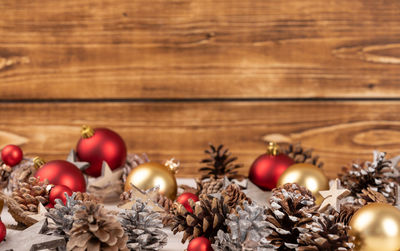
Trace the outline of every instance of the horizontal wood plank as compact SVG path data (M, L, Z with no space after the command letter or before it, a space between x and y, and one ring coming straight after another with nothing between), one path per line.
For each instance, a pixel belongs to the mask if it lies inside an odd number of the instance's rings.
M0 2L0 95L1 100L24 99L46 99L195 98L236 98L381 97L400 97L400 2L395 0L380 1L368 0L325 0L272 1L258 0L249 1L235 0L175 0L171 1L143 0L38 1L17 0Z
M245 166L242 171L245 175L254 158L265 151L266 146L264 141L271 138L296 142L302 142L303 147L312 147L325 163L325 170L330 177L334 177L343 166L354 160L370 160L374 149L386 151L392 156L400 153L400 118L396 112L400 110L400 102L219 102L145 103L51 103L1 104L0 109L0 147L10 143L21 145L26 154L31 156L39 155L48 160L66 157L70 149L74 147L79 137L81 124L86 124L96 127L108 127L120 133L125 140L131 153L147 153L152 160L161 161L174 157L180 160L184 168L178 175L182 177L193 177L198 175L199 161L204 157L203 150L207 147L209 142L216 144L222 143L229 147Z

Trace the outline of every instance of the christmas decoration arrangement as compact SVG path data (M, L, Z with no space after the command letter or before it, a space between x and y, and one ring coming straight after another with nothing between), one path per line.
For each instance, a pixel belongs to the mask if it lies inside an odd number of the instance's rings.
M400 250L400 230L399 190L400 172L397 168L397 159L386 159L386 153L375 151L370 161L355 162L344 168L337 178L331 180L325 175L322 161L309 149L305 149L299 144L278 145L272 142L268 144L266 153L259 155L249 168L248 179L253 186L265 194L264 202L254 198L247 188L238 158L222 145L215 146L211 144L205 151L207 157L199 162L201 178L195 180L195 186L178 185L175 174L179 167L179 162L172 158L164 163L150 161L146 154L139 155L128 153L124 140L118 133L107 128L94 128L83 126L75 149L70 151L67 158L47 161L35 156L24 156L23 149L15 145L8 145L1 150L0 171L0 211L4 205L17 224L8 226L0 220L0 250L39 250L44 249L76 251L117 250L161 250L168 245L168 233L177 234L188 251L296 250L300 251L339 250Z

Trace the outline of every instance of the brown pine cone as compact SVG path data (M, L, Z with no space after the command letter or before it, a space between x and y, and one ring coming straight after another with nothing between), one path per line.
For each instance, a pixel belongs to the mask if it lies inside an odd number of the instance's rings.
M340 211L339 213L335 212L336 222L339 222L344 224L345 225L349 225L351 219L354 214L361 206L359 205L347 204L345 204L341 206Z
M4 163L0 163L0 189L3 189L7 187L9 183L10 178L13 168L9 166Z
M164 226L169 226L172 224L174 216L173 212L174 208L174 204L172 200L161 194L158 194L156 198L155 197L155 202L166 211L162 213L161 212L162 222Z
M19 205L23 210L33 212L38 212L38 207L39 203L46 205L49 201L49 194L50 186L47 180L43 182L38 179L34 177L30 177L27 182L21 182L18 187L12 193L12 197Z
M398 191L396 182L393 180L394 170L390 160L385 160L386 153L382 152L374 152L373 162L366 162L362 164L354 163L349 170L344 167L344 173L338 175L339 176L342 186L351 192L350 196L355 199L368 200L376 196L380 197L378 194L372 195L371 192L374 191L378 192L384 196L389 204L396 204ZM378 197L374 199L381 200ZM362 191L366 189L366 193Z
M13 191L18 187L19 183L23 182L27 182L29 178L33 176L36 173L37 169L34 165L33 160L30 158L24 158L19 164L13 167L13 170L10 176L8 188L12 191Z
M388 203L388 201L384 195L379 192L375 191L370 187L366 188L368 189L363 189L359 195L358 203L361 205L364 205L376 202L384 203Z
M124 234L124 231L120 223L114 215L103 207L104 206L88 201L83 203L83 208L75 212L74 217L74 222L69 233L70 237L67 246L67 250L73 251L88 250L95 251L106 250L110 251L115 250L122 250L127 251L127 241L128 237Z
M270 208L267 209L267 228L271 233L266 239L278 250L295 250L299 245L297 241L300 233L303 231L306 224L312 222L312 214L314 210L312 209L315 205L315 199L309 190L296 184L292 184L288 183L278 188L272 189L272 196L270 199Z
M308 163L319 167L321 169L324 163L319 160L319 156L317 155L312 155L313 149L304 149L300 143L295 144L289 144L285 147L282 147L282 153L286 154L287 155L291 158L297 163Z
M79 192L80 191L74 193L76 194L74 199L77 200L79 200L83 202L87 201L91 201L97 203L101 202L100 198L97 197L91 194Z
M242 206L243 202L246 201L251 205L252 201L249 197L248 198L244 192L242 192L239 186L235 184L230 184L227 188L222 191L222 196L224 204L226 204L231 210L229 211L235 210L238 205Z
M196 182L198 186L199 194L208 194L221 193L224 188L226 182L224 178L214 179L216 178L211 177L210 179L201 181L202 180L196 180Z
M199 201L195 203L191 200L188 200L193 211L191 214L183 205L176 203L176 210L174 210L174 217L172 225L172 230L175 235L178 232L184 232L182 240L182 243L197 237L203 236L212 240L220 229L226 231L225 219L229 211L228 207L224 204L222 199L213 198L202 194Z

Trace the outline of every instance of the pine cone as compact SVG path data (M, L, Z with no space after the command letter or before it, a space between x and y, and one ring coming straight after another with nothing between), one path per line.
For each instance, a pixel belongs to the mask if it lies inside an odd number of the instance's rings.
M361 193L360 192L358 202L360 205L364 205L376 202L384 203L388 203L388 201L384 195L378 192L373 190L371 187L366 188L368 189L363 189Z
M287 155L291 158L297 163L308 163L320 167L318 168L322 168L324 163L319 160L319 156L317 155L312 155L313 149L304 149L300 143L295 144L289 144L285 147L282 147L282 153Z
M78 193L74 192L71 196L66 195L66 206L60 199L56 199L56 203L53 208L50 209L46 216L52 220L55 224L50 224L47 230L46 234L56 235L59 236L63 236L67 242L69 238L69 234L68 234L72 227L74 222L74 215L77 210L81 210L84 208L81 200L76 199Z
M313 216L313 221L305 227L305 231L299 234L298 242L300 246L296 249L299 251L320 251L353 250L354 246L353 242L354 238L347 234L350 228L350 227L342 223L337 221L337 215L332 210L328 210L327 214L322 213L318 216Z
M128 176L132 169L133 169L139 165L144 163L149 162L149 160L146 154L144 153L140 156L136 154L128 154L126 159L126 163L123 167L122 181L124 185Z
M19 187L17 186L22 182L27 182L29 178L33 176L36 172L37 170L31 158L23 158L23 160L17 165L13 167L13 170L10 176L9 180L8 189L12 191Z
M146 250L158 250L167 244L168 235L161 230L163 226L161 220L161 215L158 213L153 211L147 204L140 201L141 200L136 200L136 202L132 208L132 210L127 210L120 214L121 220L121 224L124 230L126 235L128 236L127 247L131 250L145 251Z
M361 206L350 204L345 204L341 206L340 211L339 213L335 212L336 222L342 223L345 225L349 225L351 219L354 214Z
M272 189L272 196L270 200L270 208L267 209L267 228L272 232L266 239L278 250L293 250L297 248L298 244L297 240L301 231L303 230L306 224L312 221L312 215L313 211L312 209L315 205L315 199L309 190L296 184L292 184L288 183L278 188Z
M269 233L266 228L267 223L265 220L266 217L264 208L254 204L249 204L246 200L243 204L243 208L239 206L236 208L237 213L229 215L226 221L228 228L228 233L221 230L219 230L215 239L215 243L213 246L214 250L219 251L232 251L263 250L269 248L271 250L272 246L266 243L266 237Z
M234 178L239 177L238 173L236 169L243 167L241 164L234 164L238 157L231 157L231 154L228 149L223 149L223 145L219 145L216 149L211 143L210 146L210 150L205 150L206 154L210 155L210 158L204 159L200 162L206 164L206 166L199 169L201 171L207 173L202 176L202 179L213 177L216 179L226 176L229 178Z
M46 205L49 201L49 185L47 179L43 182L38 179L34 177L30 177L27 182L23 182L19 184L18 188L12 192L12 198L17 201L19 205L23 210L33 212L38 212L38 207L39 203Z
M183 205L176 203L176 210L174 210L174 217L172 225L172 230L175 235L178 232L184 232L182 240L182 244L189 240L201 236L211 239L215 236L220 229L226 232L225 218L230 209L223 202L222 197L219 199L204 195L201 195L199 201L195 203L191 200L188 200L193 211L192 213L187 211Z
M369 188L381 194L386 198L387 202L391 204L395 204L397 199L397 186L391 177L394 173L394 171L390 160L386 160L385 157L386 153L382 152L376 152L375 150L374 155L373 162L366 162L362 165L355 163L352 166L350 170L344 169L345 173L339 175L340 180L343 187L349 189L353 198L357 199L361 199L365 198L364 190Z
M173 212L174 208L174 204L172 200L161 194L158 194L155 200L156 203L166 211L162 213L161 212L162 222L164 226L169 226L172 224L174 215Z
M84 207L75 211L73 219L74 221L71 229L69 233L70 235L67 245L67 250L73 251L86 250L98 251L103 250L109 251L114 250L128 250L126 246L128 237L124 235L124 231L120 223L114 215L103 207L102 205L87 201L83 203Z
M239 206L243 205L243 204L246 200L248 203L252 203L252 201L249 197L248 198L244 192L242 192L238 185L234 184L230 184L227 188L223 190L221 195L223 198L223 202L231 209L236 209L238 205Z
M13 168L9 166L4 163L0 163L0 189L3 189L7 187L9 183L9 181Z
M83 193L78 191L79 192L75 192L75 200L78 200L83 202L87 201L91 201L97 203L101 202L101 199L94 195L86 193L87 192Z

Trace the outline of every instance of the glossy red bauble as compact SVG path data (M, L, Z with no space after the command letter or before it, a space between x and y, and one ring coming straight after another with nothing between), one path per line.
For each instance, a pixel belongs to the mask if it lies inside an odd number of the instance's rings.
M50 205L54 206L56 203L55 199L61 199L65 206L66 202L66 198L65 193L67 193L70 197L73 193L73 191L69 188L67 186L61 185L56 185L50 190L49 197Z
M9 166L14 166L20 163L23 157L23 153L20 147L15 145L8 145L4 147L1 152L1 158L4 163Z
M5 239L6 235L6 228L5 224L1 221L0 222L0 242L1 242Z
M295 163L291 158L284 154L279 154L275 155L267 153L260 156L255 160L250 169L249 174L249 180L259 187L264 190L270 190L276 187L279 178L286 169L290 166Z
M97 177L101 175L102 165L103 161L106 161L111 169L113 170L120 167L125 164L127 152L125 143L121 137L115 132L109 129L105 128L95 128L89 135L83 136L81 138L77 144L76 151L77 156L79 160L91 163L90 164L90 167L83 171L90 176Z
M62 185L66 186L70 189L75 192L86 192L86 181L82 173L76 166L71 163L67 161L61 160L54 160L47 163L40 167L35 174L35 177L39 177L41 181L48 180L49 184L58 185Z
M187 251L213 251L213 249L211 245L211 243L207 238L203 237L198 237L191 240L188 246Z
M186 193L182 193L176 200L176 201L184 206L188 212L193 213L193 211L189 203L189 199L192 199L194 202L199 201L199 197L194 194L189 192L184 192Z

